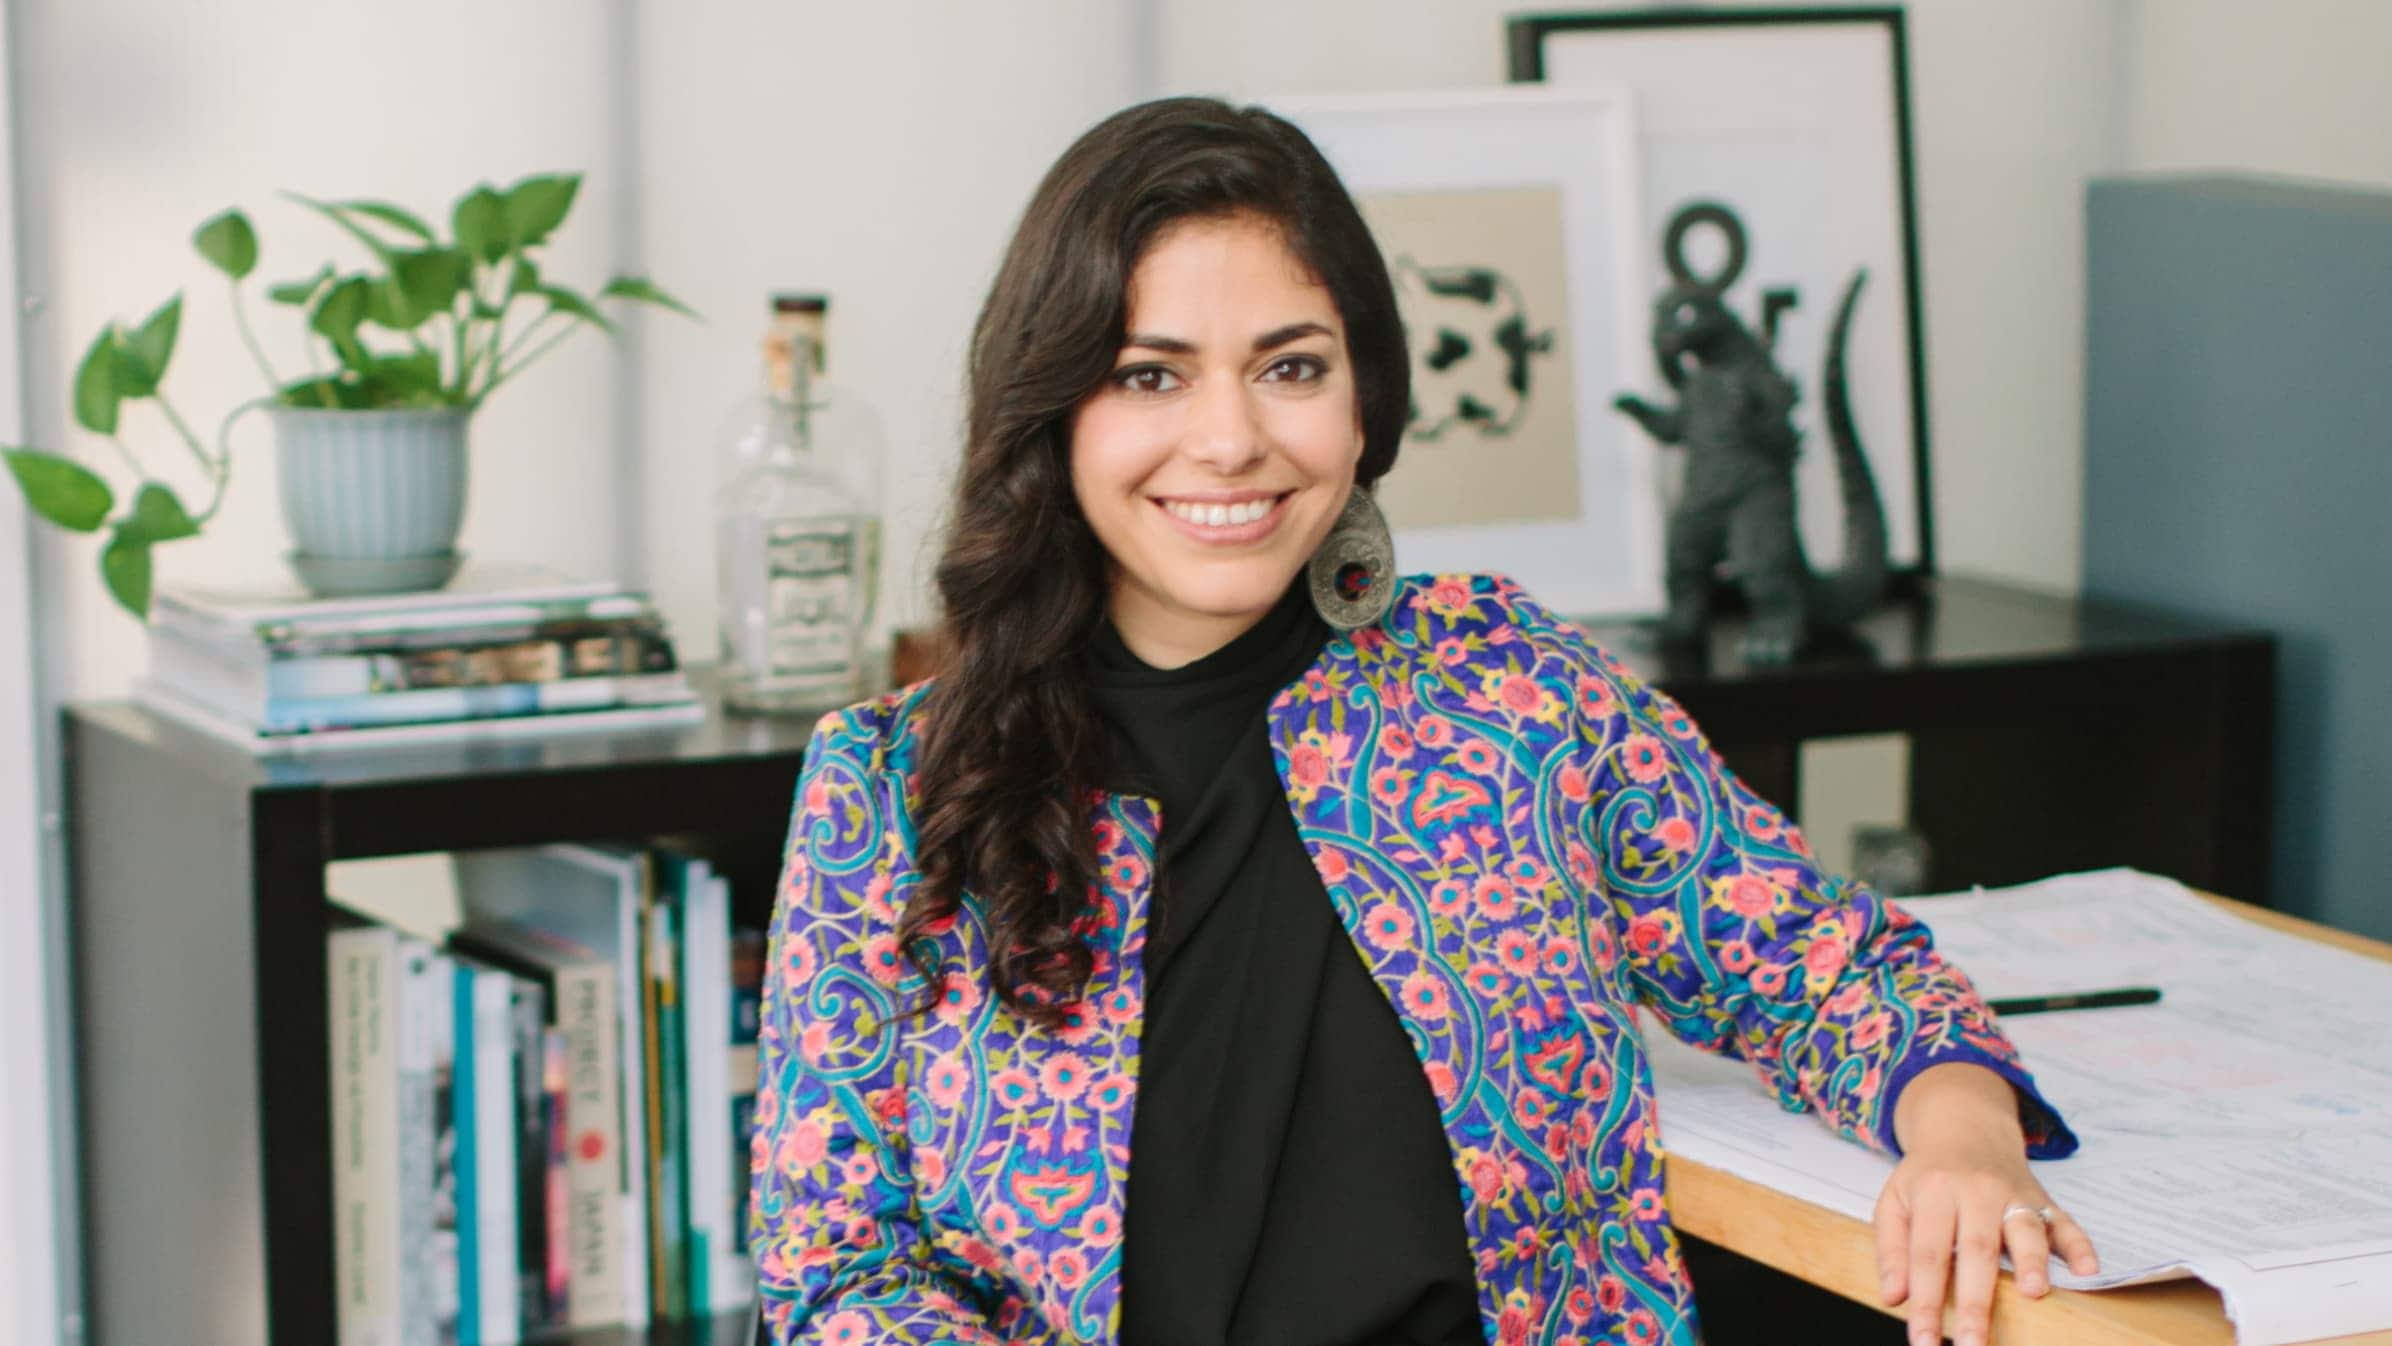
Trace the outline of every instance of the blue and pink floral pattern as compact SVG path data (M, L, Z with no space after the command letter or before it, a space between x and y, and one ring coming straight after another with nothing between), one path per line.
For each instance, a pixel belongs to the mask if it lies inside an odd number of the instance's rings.
M1501 575L1407 576L1381 623L1334 639L1267 710L1276 761L1299 832L1358 956L1396 1008L1443 1113L1490 1343L1695 1342L1691 1291L1665 1206L1653 1091L1631 1008L1641 1003L1682 1040L1748 1062L1789 1110L1807 1110L1857 1143L1891 1152L1893 1098L1912 1074L1946 1060L1986 1065L2018 1086L2031 1156L2055 1158L2076 1146L1965 977L1935 954L1926 928L1867 889L1821 873L1796 828L1731 775L1684 712ZM986 930L974 899L936 935L951 975L928 1021L898 1017L919 984L894 945L895 918L916 883L909 814L914 735L927 682L825 716L802 770L770 949L753 1154L755 1241L767 1319L778 1342L1113 1342L1117 1333L1122 1225L1143 1005L1142 951L1160 817L1152 799L1094 791L1085 796L1102 868L1090 900L1096 974L1061 1030L1039 1030L1006 1011L984 983Z

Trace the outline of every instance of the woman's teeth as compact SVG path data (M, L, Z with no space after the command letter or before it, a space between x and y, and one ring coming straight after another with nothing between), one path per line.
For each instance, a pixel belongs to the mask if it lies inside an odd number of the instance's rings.
M1207 505L1173 501L1164 502L1164 507L1179 517L1199 525L1220 527L1250 523L1267 515L1276 503L1275 497L1254 500L1235 505Z

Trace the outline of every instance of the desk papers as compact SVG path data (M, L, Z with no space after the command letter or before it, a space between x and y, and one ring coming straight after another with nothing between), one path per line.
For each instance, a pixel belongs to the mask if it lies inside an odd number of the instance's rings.
M2194 1274L2220 1289L2242 1346L2266 1346L2392 1326L2392 965L2255 925L2198 898L2176 883L2125 869L2070 875L2009 889L1902 901L1934 932L1936 946L1989 998L2154 984L2164 992L2159 1004L2024 1015L2002 1021L2039 1085L2082 1141L2074 1157L2033 1165L2050 1194L2088 1230L2103 1261L2099 1273L2081 1279L2053 1260L2054 1285L2091 1290ZM1686 1157L1867 1222L1893 1162L1830 1132L1813 1117L1783 1111L1746 1065L1685 1047L1645 1015L1664 1146Z

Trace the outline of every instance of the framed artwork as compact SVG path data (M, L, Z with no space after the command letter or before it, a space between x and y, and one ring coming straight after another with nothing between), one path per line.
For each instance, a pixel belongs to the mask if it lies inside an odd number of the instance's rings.
M1799 529L1814 568L1831 569L1843 555L1843 512L1829 414L1828 366L1840 325L1843 384L1854 433L1883 503L1890 560L1897 581L1934 572L1927 411L1903 14L1899 8L1741 9L1524 14L1506 24L1513 81L1631 90L1636 101L1642 172L1638 264L1650 285L1687 274L1720 280L1728 309L1770 344L1778 369L1794 381ZM1649 346L1629 392L1667 395L1669 380ZM1838 320L1847 291L1853 291L1848 320Z
M1260 102L1302 128L1338 171L1378 239L1396 287L1412 352L1412 415L1394 468L1377 488L1403 570L1505 572L1558 611L1574 615L1642 615L1661 608L1661 508L1655 456L1608 404L1614 390L1641 375L1648 300L1640 248L1635 126L1629 98L1620 91L1521 87L1395 95L1266 98Z

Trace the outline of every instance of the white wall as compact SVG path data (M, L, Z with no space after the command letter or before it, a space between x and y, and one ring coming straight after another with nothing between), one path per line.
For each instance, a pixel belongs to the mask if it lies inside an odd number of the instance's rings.
M2128 166L2139 171L2240 170L2316 178L2369 187L2392 187L2392 82L2385 73L2392 54L2392 7L2375 0L2278 0L2263 6L2239 0L2129 0L2129 60L2121 87Z
M59 937L54 907L43 900L47 834L34 632L34 594L29 561L29 516L19 508L0 507L0 1082L0 1229L0 1342L33 1344L50 1339L58 1322L71 1260L60 1249L61 1195L69 1183L57 1149L63 1110L51 1088L56 984L45 974ZM17 303L12 147L0 137L0 315ZM0 440L16 441L23 430L16 325L0 323ZM13 34L0 25L0 109L8 105L7 55Z
M905 3L790 5L701 0L643 8L640 133L646 148L638 229L653 275L709 317L702 329L659 317L643 323L643 421L647 439L645 571L685 650L712 658L715 602L711 530L714 439L733 400L758 386L767 297L774 290L819 290L831 295L830 377L856 387L881 412L888 434L883 584L875 632L925 619L932 551L926 549L960 445L962 367L971 323L1020 210L1043 170L1080 131L1140 95L1143 4L1016 0L1000 5Z
M2084 183L2121 167L2114 81L2122 55L2120 9L2112 0L1920 0L1910 6L1914 126L1932 424L1931 466L1940 568L2073 593L2081 584Z

